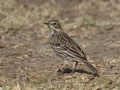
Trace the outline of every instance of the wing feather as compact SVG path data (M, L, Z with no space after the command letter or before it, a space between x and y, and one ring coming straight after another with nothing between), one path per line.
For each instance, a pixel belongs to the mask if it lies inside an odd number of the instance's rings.
M60 55L63 56L65 56L62 58L66 57L66 56L74 58L80 58L84 60L88 60L87 59L84 53L76 42L67 35L66 33L63 32L59 33L54 34L54 37L53 35L50 41L51 46L56 53L60 56Z

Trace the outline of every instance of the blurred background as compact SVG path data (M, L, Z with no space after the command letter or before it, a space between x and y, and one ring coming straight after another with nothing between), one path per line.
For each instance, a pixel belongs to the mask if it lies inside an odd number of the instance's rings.
M88 89L95 90L120 90L119 86L120 84L120 52L120 0L0 0L0 90L59 90L82 90L84 85L87 88L83 90L88 90ZM49 30L47 26L42 23L47 22L52 19L59 20L61 23L63 30L77 42L81 47L85 53L92 65L97 68L101 76L97 81L93 79L93 82L88 83L88 87L84 82L86 82L83 74L78 73L73 76L69 77L65 77L59 78L56 74L57 70L62 67L63 61L57 56L55 54L52 50L49 44ZM77 68L80 69L80 64Z
M6 0L8 1L1 0L0 3L0 17L1 23L0 21L1 26L11 26L13 25L18 26L22 26L26 25L27 26L33 24L35 21L37 24L37 21L41 23L40 24L42 24L42 22L48 21L50 19L57 19L65 23L75 23L74 25L76 26L88 24L93 25L106 25L113 24L113 23L118 25L119 24L120 14L119 16L120 6L120 1L118 0L102 0L98 1L94 0L89 1L87 0L78 0L72 1L66 0L68 1L60 0L33 0L35 1L29 0Z

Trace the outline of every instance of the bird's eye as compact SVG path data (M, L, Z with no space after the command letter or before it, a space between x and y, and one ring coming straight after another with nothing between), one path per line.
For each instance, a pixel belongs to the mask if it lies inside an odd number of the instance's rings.
M57 23L53 23L52 25L57 25Z

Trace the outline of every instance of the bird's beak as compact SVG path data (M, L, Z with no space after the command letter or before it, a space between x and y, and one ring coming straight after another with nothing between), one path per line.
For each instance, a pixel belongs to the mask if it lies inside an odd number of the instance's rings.
M43 24L49 25L48 21L47 23L45 23Z

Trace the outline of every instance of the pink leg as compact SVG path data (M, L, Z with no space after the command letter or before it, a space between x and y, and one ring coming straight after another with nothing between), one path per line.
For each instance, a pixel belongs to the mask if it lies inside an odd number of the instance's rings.
M76 62L74 67L73 68L71 73L74 73L75 70L77 65L78 65L78 62Z

